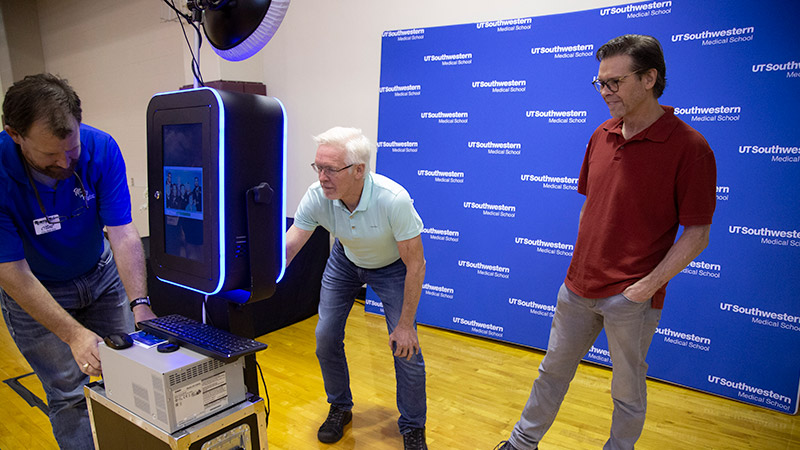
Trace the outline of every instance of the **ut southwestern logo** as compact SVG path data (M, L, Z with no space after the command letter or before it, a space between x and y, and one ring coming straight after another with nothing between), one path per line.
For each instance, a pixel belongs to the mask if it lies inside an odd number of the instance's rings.
M672 0L666 1L654 1L650 3L637 3L614 7L600 9L600 15L605 16L621 14L627 14L627 18L633 18L646 17L652 15L667 14L671 13Z
M521 29L531 29L530 25L532 24L532 18L517 18L519 19L502 20L486 22L482 22L476 23L476 29L493 28L507 28L520 30ZM497 31L506 31L505 29Z
M752 403L760 403L787 412L791 410L792 399L773 390L750 385L745 382L734 380L730 380L720 376L708 374L707 379L709 383L732 389L738 391L738 397L748 400Z
M425 29L412 29L410 30L386 31L382 34L382 38L393 37L397 37L397 41L413 40L420 39L424 39Z
M701 40L703 45L727 44L728 43L752 41L755 31L755 27L736 27L728 29L718 30L705 30L698 32L692 32L673 34L671 38L672 42L687 42Z
M752 72L757 73L779 71L787 71L800 70L800 61L787 61L789 62L777 64L773 63L768 63L756 64L752 65Z

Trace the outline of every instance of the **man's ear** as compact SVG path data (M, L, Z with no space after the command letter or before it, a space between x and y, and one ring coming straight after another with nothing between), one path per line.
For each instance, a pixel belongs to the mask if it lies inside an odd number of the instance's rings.
M8 125L4 125L4 127L3 128L16 144L21 145L22 135Z
M658 78L658 72L656 68L652 68L642 73L642 78L645 83L645 87L652 90Z
M360 163L355 166L355 174L357 179L365 178L364 177L366 172L364 163Z

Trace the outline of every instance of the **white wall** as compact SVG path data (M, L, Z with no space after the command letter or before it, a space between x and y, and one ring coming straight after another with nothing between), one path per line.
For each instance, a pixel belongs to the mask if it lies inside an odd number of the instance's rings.
M409 0L402 2L382 0L293 0L283 23L270 43L250 60L237 63L223 61L214 54L205 41L201 55L201 66L206 82L219 79L264 82L269 94L281 99L289 113L288 213L292 215L307 186L317 179L309 166L316 150L310 137L336 125L361 127L372 142L376 142L381 41L382 31L448 25L500 19L561 13L627 3L613 0L562 0L558 2L527 0L496 0L489 2L454 0ZM46 70L65 76L82 97L85 122L110 132L122 147L132 185L134 220L142 235L149 235L144 195L146 183L146 107L153 93L173 90L192 81L187 47L178 23L164 21L170 16L160 0L38 0L41 34Z
M156 0L38 0L40 25L46 70L66 77L82 99L83 122L110 132L121 146L127 166L133 204L134 220L142 235L148 235L147 211L143 209L146 181L146 107L153 93L176 89L184 83L183 38L176 23L162 22L160 2Z

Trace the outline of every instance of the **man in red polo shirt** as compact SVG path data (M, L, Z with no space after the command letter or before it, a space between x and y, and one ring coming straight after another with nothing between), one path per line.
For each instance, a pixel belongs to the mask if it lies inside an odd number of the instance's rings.
M609 41L598 50L599 72L593 83L607 104L612 117L597 128L589 141L580 174L578 192L587 197L581 211L577 241L565 282L560 289L547 350L527 404L508 441L501 444L502 449L535 449L554 420L581 359L588 351L602 329L606 330L613 366L611 393L614 406L610 436L603 449L633 449L643 429L646 410L646 355L661 316L667 282L706 248L716 199L716 168L714 154L702 135L674 115L673 107L659 105L658 99L664 90L666 69L661 46L654 37L639 35L624 35ZM679 225L684 227L680 238L675 241Z

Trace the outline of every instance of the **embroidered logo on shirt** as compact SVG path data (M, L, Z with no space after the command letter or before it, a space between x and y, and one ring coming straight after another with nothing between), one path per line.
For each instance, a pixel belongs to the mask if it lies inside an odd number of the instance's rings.
M74 192L75 196L81 198L81 200L84 200L83 192L81 188L77 186L73 189L73 194ZM86 202L90 201L96 197L94 193L88 192L87 193L87 197Z

